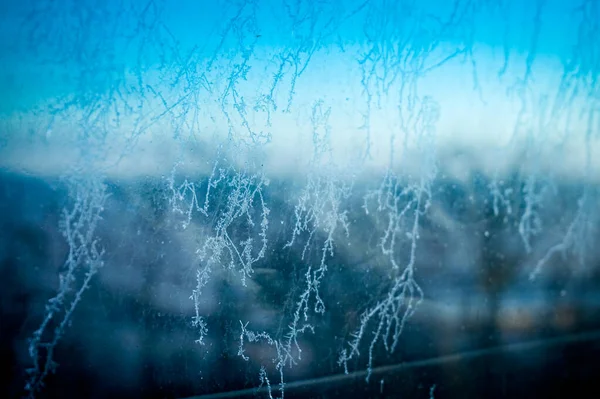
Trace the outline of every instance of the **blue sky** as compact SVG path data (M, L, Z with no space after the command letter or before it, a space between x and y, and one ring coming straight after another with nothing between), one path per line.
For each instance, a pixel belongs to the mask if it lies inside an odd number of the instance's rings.
M340 161L349 163L366 144L362 118L368 107L358 60L375 47L381 56L372 62L379 77L391 77L409 48L423 52L412 61L424 60L426 69L460 48L471 50L418 79L418 96L431 96L440 106L440 119L436 129L440 145L455 144L493 147L504 144L513 133L522 102L506 91L525 75L527 61L533 61L528 104L532 124L541 97L556 97L564 62L570 59L579 24L574 3L562 0L530 1L505 0L469 9L470 2L460 0L455 14L463 16L459 23L442 30L440 21L449 20L456 3L442 0L413 1L419 8L397 1L308 1L290 2L257 0L253 2L227 1L192 1L166 2L162 11L151 3L132 1L135 10L132 14L115 7L119 2L76 2L75 14L65 0L22 25L23 10L5 9L1 34L14 39L3 44L0 80L4 140L21 148L24 131L38 136L47 146L49 137L64 144L73 133L70 117L77 119L83 111L73 111L63 122L63 129L42 112L31 113L34 105L43 106L60 96L78 94L81 108L110 97L135 103L140 80L144 87L151 86L156 94L146 93L144 106L124 117L119 127L108 129L118 138L126 134L139 114L148 122L168 109L179 110L183 99L199 110L197 127L209 137L224 135L227 127L220 102L224 97L236 128L242 132L229 87L232 71L244 61L243 51L247 51L248 73L238 76L234 87L247 106L247 121L255 131L270 131L273 135L271 158L283 162L300 148L310 151L312 133L309 121L313 106L318 100L331 109L332 143L341 155L354 154ZM398 93L406 75L393 81L380 109L372 107L370 125L375 157L382 159L388 155L389 135L400 134L398 107L403 95ZM140 145L168 140L173 124L170 113L146 129ZM277 112L268 113L259 107L261 95L269 94L283 57L298 56L297 62L284 64L283 74L274 92ZM34 48L20 44L24 33L35 27L40 34ZM289 114L281 112L287 108L295 68L307 67L297 79ZM186 78L192 86L210 86L210 90L191 90ZM182 120L188 124L194 116L188 111ZM426 50L435 39L440 42L433 51ZM167 57L161 73L161 50ZM503 76L499 76L508 55L508 65ZM184 64L189 66L187 76L179 67ZM51 61L40 64L41 56ZM41 8L44 2L30 2ZM110 93L111 86L120 90Z
M321 44L324 49L337 46L365 45L368 41L364 29L365 21L373 14L377 19L371 27L381 26L383 36L399 32L399 26L417 18L404 9L399 1L366 2L362 0L329 2L303 1L298 10L310 18L295 25L281 1L257 0L255 6L234 1L196 1L189 0L166 4L161 17L170 34L161 33L163 38L174 39L179 43L182 56L195 47L200 58L212 58L222 38L221 34L234 14L239 14L242 18L256 15L256 30L260 36L256 42L256 49L293 48L298 46L302 37L315 38L327 29L327 21L333 19L332 27ZM499 5L482 7L470 18L468 12L462 26L449 32L443 40L456 44L472 28L474 32L473 39L477 46L486 46L502 53L506 47L512 56L522 57L530 52L537 4L542 4L541 22L537 50L540 55L563 58L568 55L576 32L577 21L573 16L574 2L562 0L513 1L501 0ZM2 35L13 40L5 41L1 50L5 58L1 76L5 94L2 104L5 111L19 105L26 106L32 102L68 90L70 79L60 79L66 75L78 76L81 66L72 59L55 68L37 65L33 61L46 50L52 59L52 52L62 46L62 50L72 47L72 42L60 43L51 34L61 28L78 26L69 17L68 1L60 1L54 12L46 12L41 19L40 30L50 32L47 37L50 47L43 45L34 52L26 51L31 58L25 58L23 51L15 57L7 46L16 46L20 38L22 10L3 10ZM82 43L104 43L104 48L115 48L114 62L119 68L136 69L138 65L132 45L126 47L123 41L111 40L120 34L107 33L113 27L134 26L134 21L124 13L116 11L116 1L103 2L101 7L109 12L90 17L94 24L72 31L71 36L82 35ZM415 2L426 13L445 19L451 14L454 1L428 0ZM217 54L225 56L238 47L232 31ZM144 67L152 68L157 59L152 47L144 51ZM78 9L94 9L90 0L76 2ZM136 0L137 16L147 3ZM152 6L145 11L146 22L152 21ZM245 36L244 44L250 44L254 38ZM410 39L414 42L428 39L419 37ZM20 7L28 6L26 2L14 4ZM347 15L353 10L361 10L351 16ZM374 39L383 41L390 38L380 37ZM316 15L309 15L311 7ZM378 3L379 7L369 8Z

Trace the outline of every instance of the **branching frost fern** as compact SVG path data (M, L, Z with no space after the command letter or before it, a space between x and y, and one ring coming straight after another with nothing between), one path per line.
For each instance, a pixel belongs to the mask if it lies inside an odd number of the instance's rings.
M46 306L44 319L29 341L29 354L33 362L33 366L27 370L28 376L26 388L32 398L43 388L46 377L55 371L57 365L54 359L55 350L59 341L63 336L72 319L75 309L81 300L84 292L89 288L91 280L103 264L102 257L105 251L101 248L97 234L97 230L108 195L105 186L101 180L92 178L73 178L68 182L69 188L69 195L72 205L63 209L60 229L69 247L67 258L59 274L59 283L57 295L49 300Z

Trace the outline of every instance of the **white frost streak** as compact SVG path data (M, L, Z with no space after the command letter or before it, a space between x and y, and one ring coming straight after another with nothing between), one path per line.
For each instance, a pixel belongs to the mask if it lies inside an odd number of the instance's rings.
M73 203L72 207L63 210L60 228L69 246L67 259L59 275L59 285L57 295L48 301L44 318L40 326L34 333L29 343L29 354L33 361L33 366L27 370L28 374L26 389L33 398L44 385L44 381L47 376L55 371L57 365L54 360L54 351L58 342L64 334L66 329L70 324L72 315L84 292L89 288L91 280L103 264L102 257L104 251L100 248L96 232L107 198L106 187L100 179L86 178L79 179L73 178L68 181L70 190L70 198Z

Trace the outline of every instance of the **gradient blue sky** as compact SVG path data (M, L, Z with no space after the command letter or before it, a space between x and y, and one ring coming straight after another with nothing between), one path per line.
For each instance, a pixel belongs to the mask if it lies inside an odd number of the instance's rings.
M48 118L30 112L34 105L42 105L62 95L79 94L84 108L118 82L124 83L120 94L125 98L134 97L139 77L163 96L148 99L142 112L148 120L165 112L164 102L175 106L186 91L186 84L173 85L178 65L186 64L195 69L194 84L208 83L215 91L193 99L202 113L202 126L207 132L225 131L226 127L217 97L226 91L232 69L243 60L242 51L254 43L248 64L251 68L246 76L237 80L236 88L249 106L248 121L258 130L265 128L265 112L251 109L260 96L268 93L282 56L319 44L303 75L298 78L290 114L273 114L273 157L285 160L299 148L310 148L312 135L309 120L313 104L320 99L331 109L332 142L339 152L356 153L365 142L361 116L367 107L358 59L374 45L385 56L378 61L378 73L395 71L398 42L416 49L428 47L434 38L440 41L439 47L429 55L426 65L432 65L466 43L472 51L472 58L460 57L419 79L419 94L432 96L440 105L441 115L438 130L440 142L502 142L513 133L517 114L523 103L506 92L525 73L527 61L533 61L530 86L532 107L543 96L556 97L564 63L570 59L577 37L580 17L575 11L576 4L567 0L478 2L433 0L419 1L311 1L288 2L258 0L254 2L189 0L165 3L161 11L151 3L131 0L135 12L122 11L115 1L99 2L62 0L36 17L24 18L28 7L44 8L45 2L31 0L2 6L0 32L6 38L1 47L0 85L3 141L21 146L22 132L32 132L48 140ZM391 94L384 97L382 109L373 111L371 127L377 157L386 157L390 132L397 131L400 78L392 85ZM294 68L289 64L275 94L279 112L286 107ZM440 22L449 19L456 3L463 20L439 34ZM153 124L150 138L169 135L170 122L166 120ZM35 46L27 45L23 35L35 28L39 35ZM177 67L159 75L160 51L165 51L167 67ZM203 82L199 75L209 64L213 67ZM300 51L300 65L307 61L308 52ZM60 127L52 125L53 137L60 137ZM156 20L161 21L150 35L148 27ZM508 67L502 78L497 74L503 69L508 54ZM418 5L418 13L408 7L409 2ZM481 86L474 88L474 70ZM124 131L132 124L130 120L122 123ZM17 119L27 121L19 125L12 122ZM174 45L177 49L177 57L170 50ZM68 119L63 126L73 129ZM73 132L64 130L63 139ZM414 28L418 34L406 36ZM299 16L295 21L288 11Z
M25 108L35 102L72 89L72 79L81 73L81 65L72 60L52 68L48 65L36 65L35 61L43 52L53 59L53 52L73 47L70 42L60 43L52 34L63 29L63 34L68 34L69 23L73 23L69 16L70 3L78 4L74 8L94 10L94 2L89 0L72 2L63 0L50 12L45 12L38 27L39 31L47 31L48 47L43 43L33 52L21 43L22 33L32 27L22 25L27 7L33 4L41 8L44 1L13 2L2 6L0 23L3 40L0 49L3 61L0 74L1 102L4 113L19 108ZM489 47L499 52L509 49L511 56L522 57L530 52L537 4L542 4L541 22L537 50L540 55L563 58L568 57L577 32L577 17L573 14L574 2L566 0L528 1L513 1L501 0L496 5L483 7L471 18L466 19L459 30L455 30L442 40L459 45L457 35L470 29L474 31L473 39L477 45ZM364 0L324 2L324 7L312 1L299 2L303 11L313 7L317 15L312 33L309 21L294 28L282 1L257 0L256 5L257 29L261 36L256 44L257 49L292 48L298 46L299 36L314 37L323 32L327 20L337 17L336 27L322 42L323 48L341 45L348 46L369 43L363 28L372 4L381 4L375 12L387 17L391 26L416 18L401 10L400 1L369 2L362 8ZM212 58L221 39L221 35L231 17L240 11L242 17L251 15L252 3L240 8L241 1L186 1L166 2L161 17L173 38L179 42L181 55L189 54L189 50L197 46L199 58ZM99 6L107 13L90 17L89 26L72 30L70 36L82 35L81 43L102 43L105 48L115 49L114 64L119 68L133 70L139 68L131 46L124 46L124 41L111 40L120 34L106 33L111 29L134 25L134 21L115 7L122 2L108 1ZM415 1L421 10L441 18L447 18L455 2L440 0ZM218 53L227 57L229 51L235 51L238 45L230 35ZM145 50L144 67L152 68L153 49ZM352 10L361 10L340 24L340 20ZM133 4L139 9L144 9L146 2L134 0ZM152 7L145 12L147 22L152 20ZM486 62L475 48L477 59ZM14 48L26 49L16 54Z

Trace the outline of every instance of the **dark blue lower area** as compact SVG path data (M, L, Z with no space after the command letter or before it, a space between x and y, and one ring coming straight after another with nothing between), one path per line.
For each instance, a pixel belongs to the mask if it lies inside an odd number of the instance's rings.
M374 351L374 370L369 382L365 382L366 354L372 331L366 333L360 357L350 362L348 376L336 362L356 326L361 312L385 295L388 269L369 253L360 254L338 247L331 261L321 293L327 308L324 315L313 318L316 333L301 336L304 358L292 369L286 369L285 398L429 398L432 391L434 398L600 398L600 352L600 258L591 251L583 267L570 257L558 257L545 269L540 281L527 280L533 257L520 249L514 223L498 223L490 217L490 202L485 200L485 183L459 187L444 181L436 184L438 205L455 224L455 230L446 231L432 218L424 218L416 272L426 297L408 324L395 351L389 354L379 342ZM303 262L298 249L282 250L291 233L295 201L287 202L283 183L272 182L269 198L272 228L269 238L273 249L255 271L250 285L241 287L239 276L215 273L207 294L205 314L209 330L206 347L195 344L196 332L191 326L192 307L189 300L197 264L195 249L201 238L202 219L197 220L194 234L178 230L170 218L168 198L160 182L108 184L111 195L98 235L105 250L105 263L86 292L54 354L58 365L37 397L62 398L268 397L264 390L257 390L260 365L266 366L275 397L279 380L272 361L273 347L251 344L245 348L251 360L246 362L237 354L241 319L275 334L284 334L291 301L302 289ZM57 293L58 275L69 249L59 231L61 210L70 205L62 182L5 174L0 176L0 364L0 397L22 397L31 360L27 352L28 340L41 322L47 300ZM549 238L539 242L547 247L568 224L577 203L578 186L574 184L557 189L561 196L555 209L548 208L545 228ZM377 241L379 232L361 217L361 201L357 201L351 245Z

